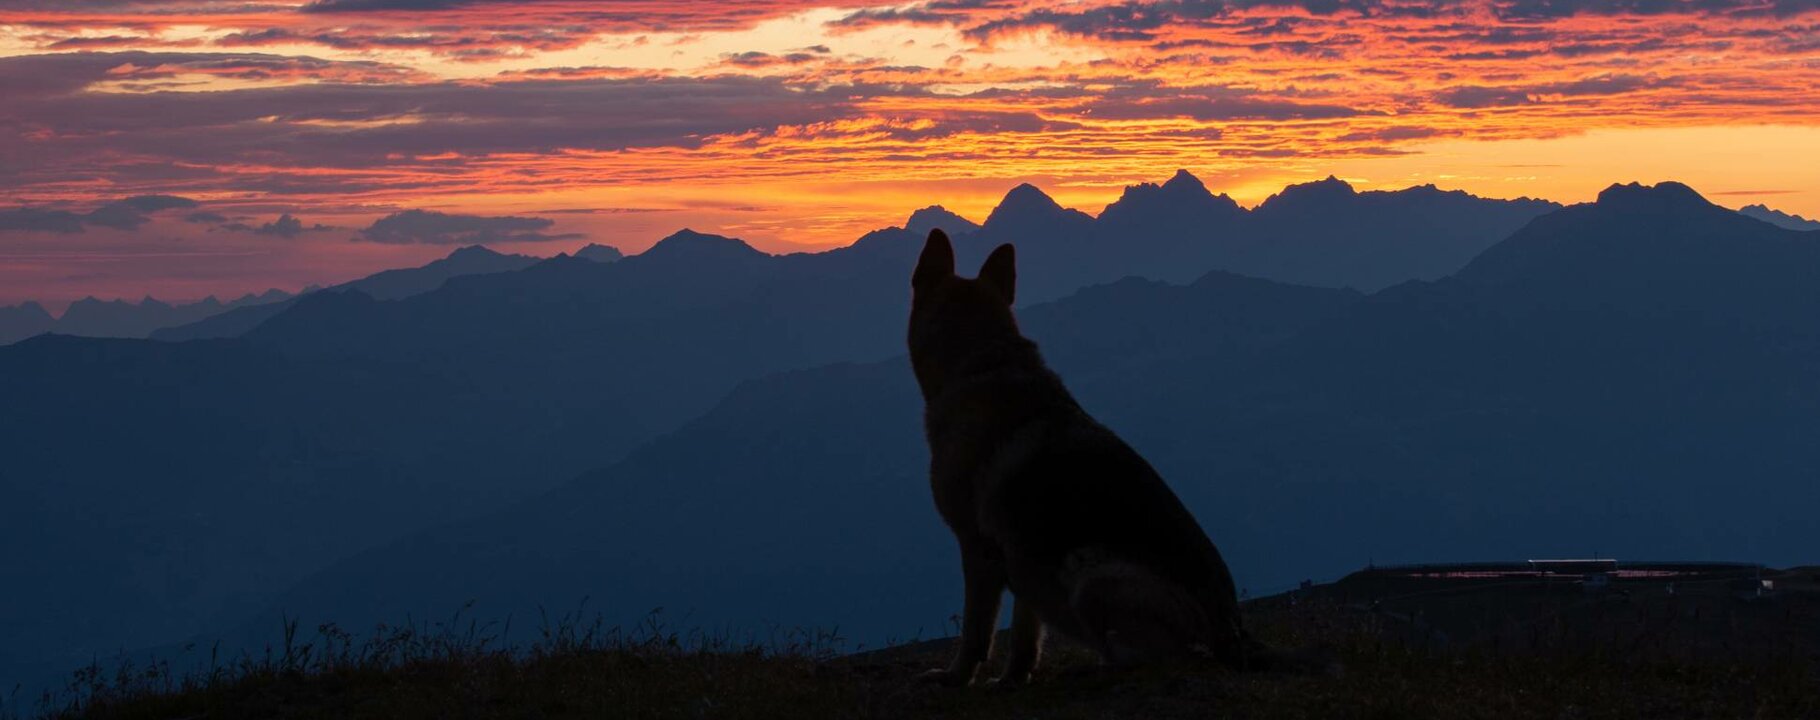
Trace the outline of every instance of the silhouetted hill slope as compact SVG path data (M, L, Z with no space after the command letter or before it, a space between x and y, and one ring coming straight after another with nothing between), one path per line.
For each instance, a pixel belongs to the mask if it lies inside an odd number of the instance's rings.
M1154 301L1182 290L1129 281L1025 312L1026 324L1088 408L1147 455L1201 519L1246 587L1264 589L1343 572L1370 562L1598 554L1707 558L1750 557L1791 565L1814 546L1811 509L1820 498L1808 471L1820 462L1820 346L1811 320L1820 314L1820 243L1709 205L1682 187L1621 187L1524 229L1453 280L1407 284L1355 303L1261 284L1251 301L1204 302L1245 318L1155 315ZM507 513L423 534L350 561L303 584L282 603L363 622L479 599L479 612L503 614L585 595L617 621L663 605L706 625L838 624L853 638L872 641L927 628L956 609L959 583L952 548L928 502L915 387L902 360L791 373L744 385L712 412L617 464ZM1159 347L1144 338L1187 335L1196 327L1235 327L1188 348ZM1281 292L1303 309L1272 323L1260 296ZM1154 327L1128 331L1129 343L1097 343L1121 330L1093 326L1141 317ZM1198 292L1241 292L1237 280L1215 275Z
M449 279L467 275L504 272L522 269L540 261L535 257L513 254L503 254L478 245L459 248L447 256L416 268L388 270L326 289L333 291L353 290L378 299L398 299L434 290ZM292 303L284 302L240 308L183 325L171 324L149 334L152 339L171 341L210 338L237 337L290 308Z
M29 337L48 332L55 326L55 319L38 303L29 301L19 305L0 307L0 345L5 345Z
M1812 220L1799 215L1795 215L1776 210L1760 203L1739 208L1737 212L1746 216L1776 225L1785 229L1806 232L1820 230L1820 220Z
M120 622L141 621L139 631L81 623L46 626L0 648L0 664L174 640L198 631L250 598L280 590L302 573L373 542L546 490L702 413L746 377L847 359L889 356L901 345L905 270L834 256L770 257L730 239L683 233L642 255L607 264L561 256L515 272L462 276L429 293L386 302L354 290L313 292L234 342L96 344L65 337L0 350L0 369L14 361L34 368L6 374L10 382L60 390L6 395L0 450L16 501L40 519L19 529L19 546L52 547L25 540L52 527L84 527L88 542L51 553L37 577L45 587L113 583L118 593L65 594L49 590L0 598L0 615L30 619L51 603L73 614L104 615L114 602L134 604ZM267 483L308 494L317 517L307 529L224 521L168 522L186 511L152 505L96 517L85 514L84 499L141 474L142 458L115 449L120 435L136 433L171 456L200 458L189 465L154 465L148 489L179 481L221 489L218 514L249 519L281 510L265 501ZM69 407L106 408L110 421L85 430ZM267 537L265 531L338 538L292 554L293 538ZM124 547L145 548L134 566L94 556ZM244 415L234 434L193 425ZM50 580L58 572L86 576L61 585ZM359 392L369 382L385 384L396 392ZM292 393L306 393L315 403L296 409ZM193 547L223 547L221 554L184 551ZM223 372L200 376L188 368L217 367Z
M615 619L661 605L705 624L750 627L840 624L862 639L943 632L957 582L951 541L929 505L918 393L902 358L883 362L796 371L742 384L710 412L615 464L504 514L443 528L363 556L299 586L279 607L314 609L357 626L415 608L452 607L476 599L478 612L502 614L588 597ZM1059 369L1076 379L1114 375L1143 357L1255 352L1304 326L1334 317L1359 298L1352 292L1295 287L1216 273L1188 288L1132 279L1028 310L1023 323L1034 336L1050 342L1048 355ZM1161 338L1177 322L1195 326L1191 332ZM1125 343L1102 343L1108 336L1135 339ZM265 617L248 630L263 632Z
M551 633L511 649L464 628L395 628L363 642L301 632L297 642L312 647L307 659L270 658L173 687L161 677L112 679L104 669L99 687L56 720L162 717L256 717L279 711L286 718L596 718L600 717L913 718L1345 718L1802 718L1820 715L1820 663L1814 654L1820 609L1809 571L1764 571L1777 585L1771 597L1737 599L1724 582L1617 579L1606 593L1587 592L1577 578L1409 579L1381 582L1368 573L1243 604L1245 626L1260 640L1275 647L1317 647L1338 673L1231 672L1196 661L1127 668L1101 666L1085 648L1052 636L1030 685L947 689L917 676L950 660L954 637L851 652L828 632L743 632L697 627L669 615L622 633L589 633L587 624L552 622Z
M41 336L0 350L0 395L8 398L0 417L0 547L0 574L8 579L0 613L0 661L81 661L97 653L167 641L232 616L313 568L414 527L502 502L537 460L496 455L467 441L493 430L491 420L456 413L468 389L372 362L297 362L242 341L157 342Z
M354 290L377 299L387 300L403 298L435 290L451 278L473 275L506 272L522 269L538 262L538 258L524 255L500 253L480 245L457 248L450 255L417 268L384 271L332 288Z

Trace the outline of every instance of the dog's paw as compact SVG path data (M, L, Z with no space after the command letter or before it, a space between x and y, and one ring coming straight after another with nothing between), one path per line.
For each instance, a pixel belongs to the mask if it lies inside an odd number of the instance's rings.
M990 690L1003 692L1007 692L1019 689L1028 684L1030 677L1030 673L1024 672L1022 673L1006 673L988 681L987 686Z
M948 668L935 668L922 673L917 677L921 681L946 687L964 687L970 683L972 673L964 673Z

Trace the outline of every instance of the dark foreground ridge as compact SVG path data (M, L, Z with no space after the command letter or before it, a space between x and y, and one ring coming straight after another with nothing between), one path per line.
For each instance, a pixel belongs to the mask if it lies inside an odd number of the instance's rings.
M1236 674L1211 666L1179 665L1116 671L1096 666L1086 650L1057 643L1030 687L946 689L918 682L915 675L946 660L950 639L842 655L833 635L804 633L742 638L673 632L656 621L627 633L559 623L528 651L509 652L490 646L487 628L459 622L384 631L362 644L329 627L307 641L287 627L290 640L261 659L182 681L157 668L78 675L87 700L45 713L57 718L773 718L1164 718L1235 717L1310 718L1442 718L1817 717L1820 706L1820 570L1713 566L1668 573L1635 567L1476 565L1370 568L1337 581L1247 603L1247 622L1260 637L1279 647L1311 648L1339 663L1331 674Z

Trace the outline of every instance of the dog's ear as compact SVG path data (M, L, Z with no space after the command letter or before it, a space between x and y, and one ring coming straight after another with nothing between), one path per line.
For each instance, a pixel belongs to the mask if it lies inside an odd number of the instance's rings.
M921 289L931 286L934 282L954 276L955 263L954 251L947 235L939 229L932 229L929 235L912 277L912 288Z
M999 293L1008 305L1014 304L1016 277L1015 249L1012 244L1007 243L999 246L990 254L980 269L978 279Z

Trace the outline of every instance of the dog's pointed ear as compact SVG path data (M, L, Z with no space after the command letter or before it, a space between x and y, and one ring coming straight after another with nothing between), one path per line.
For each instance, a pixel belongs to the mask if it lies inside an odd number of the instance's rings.
M998 291L1008 305L1014 304L1016 277L1015 249L1012 244L1006 243L999 246L991 253L982 266L978 276L979 280Z
M926 288L937 281L954 276L955 264L953 247L947 235L941 229L932 229L929 235L912 277L912 287L916 289Z

